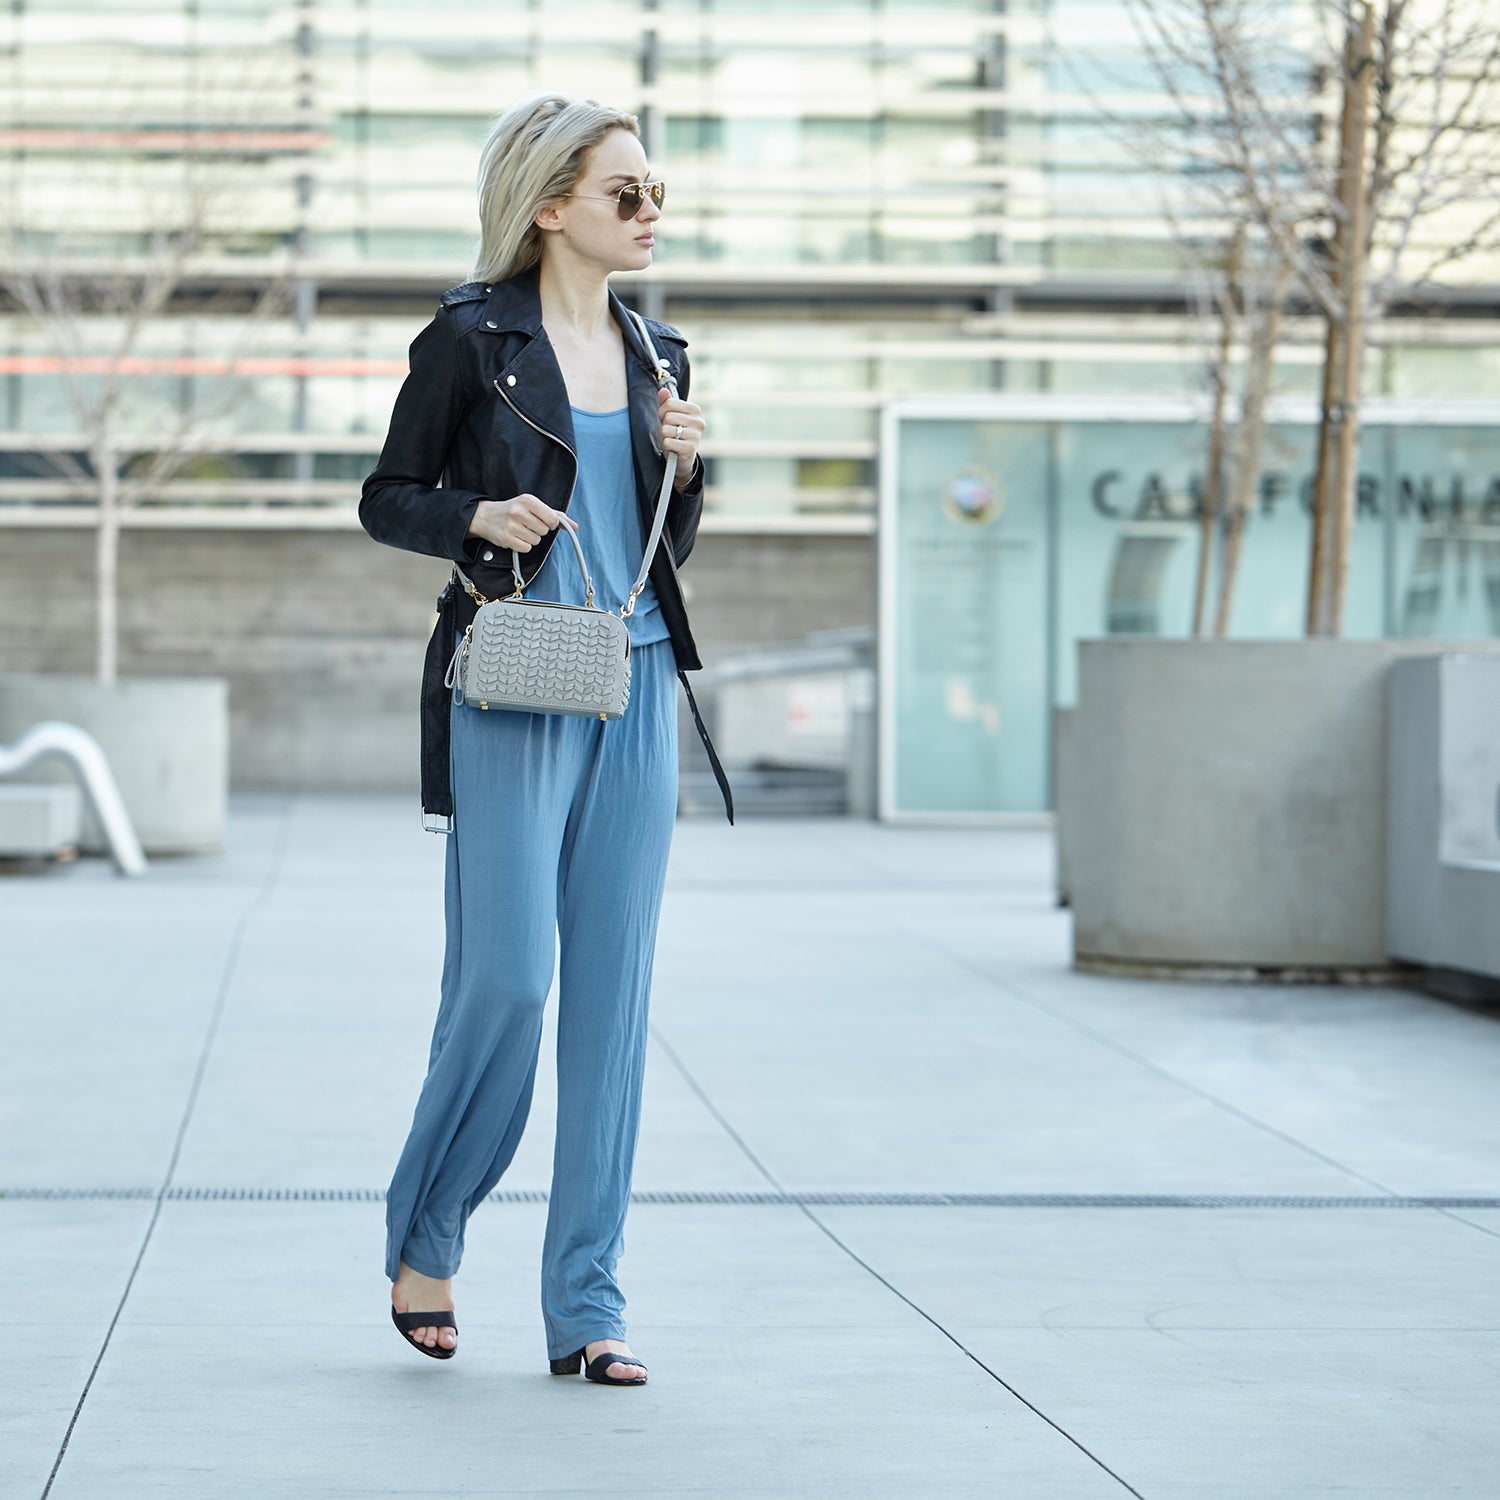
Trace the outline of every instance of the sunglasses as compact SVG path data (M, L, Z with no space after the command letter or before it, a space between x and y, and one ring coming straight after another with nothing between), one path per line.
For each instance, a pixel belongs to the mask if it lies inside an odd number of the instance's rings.
M647 183L631 183L620 188L616 194L604 195L588 195L575 193L569 196L592 198L616 202L621 221L629 221L639 214L648 196L659 210L663 205L666 187L662 181L657 180Z

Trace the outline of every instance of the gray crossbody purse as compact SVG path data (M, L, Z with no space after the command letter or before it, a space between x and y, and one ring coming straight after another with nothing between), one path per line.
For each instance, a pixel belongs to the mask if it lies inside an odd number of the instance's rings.
M584 582L586 603L581 605L524 598L519 552L511 550L517 585L512 595L497 599L486 598L455 564L454 576L480 607L456 646L444 680L456 705L620 719L627 709L630 692L630 639L625 621L631 616L662 534L677 467L677 454L669 452L649 539L638 575L618 614L595 606L593 584L577 533L565 527L575 551ZM656 370L658 382L677 395L676 383L668 365L658 356L642 318L630 313Z

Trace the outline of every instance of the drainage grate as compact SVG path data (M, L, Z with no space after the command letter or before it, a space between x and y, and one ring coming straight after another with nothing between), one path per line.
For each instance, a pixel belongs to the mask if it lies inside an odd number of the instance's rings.
M631 1203L667 1205L832 1206L1078 1208L1433 1209L1500 1209L1500 1196L1433 1196L1429 1197L1253 1195L822 1191L812 1192L679 1190L645 1190L632 1193ZM177 1187L162 1191L141 1187L90 1188L36 1187L0 1190L0 1201L125 1200L303 1202L384 1202L385 1192L377 1189ZM538 1190L493 1190L485 1201L497 1203L546 1203L549 1193Z

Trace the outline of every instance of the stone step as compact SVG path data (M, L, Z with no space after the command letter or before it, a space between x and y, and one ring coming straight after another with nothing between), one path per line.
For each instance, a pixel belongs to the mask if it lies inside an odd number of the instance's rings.
M841 770L797 767L726 768L733 793L736 815L835 816L847 812L846 774ZM684 768L679 774L679 813L684 815L721 814L723 809L722 795L710 769Z

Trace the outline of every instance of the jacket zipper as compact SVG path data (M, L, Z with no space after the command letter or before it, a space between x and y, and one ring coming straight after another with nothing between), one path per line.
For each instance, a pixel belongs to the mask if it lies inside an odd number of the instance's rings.
M524 422L534 430L563 447L573 460L574 473L564 511L571 501L571 497L576 484L578 465L577 453L566 442L525 415L507 395L497 375L492 382L497 392L513 412ZM528 585L536 576L544 562L545 558L540 561L530 578L522 577L522 587Z

